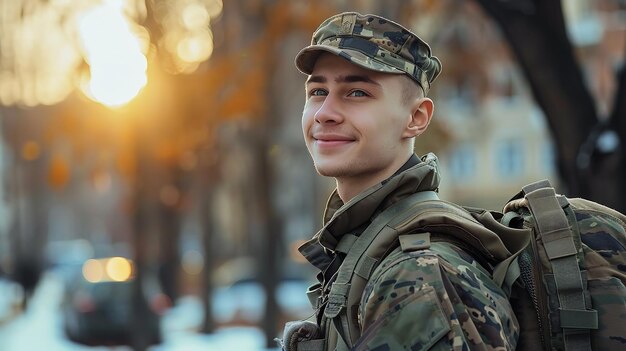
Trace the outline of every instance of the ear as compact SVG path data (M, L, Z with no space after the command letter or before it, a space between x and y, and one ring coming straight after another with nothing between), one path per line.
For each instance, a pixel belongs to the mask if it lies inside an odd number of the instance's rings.
M415 137L423 133L427 128L431 120L433 114L434 108L434 104L432 100L426 97L421 97L416 99L415 98L413 105L411 105L411 113L409 123L406 128L403 134L404 137L409 138Z

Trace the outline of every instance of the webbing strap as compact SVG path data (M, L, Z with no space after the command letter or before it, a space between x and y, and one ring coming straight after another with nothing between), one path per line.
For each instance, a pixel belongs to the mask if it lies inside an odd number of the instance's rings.
M516 251L510 256L496 265L492 275L494 282L503 289L508 296L510 296L513 283L515 282L520 275L520 271L517 258L526 247L530 241L530 235L525 235L521 244L517 251Z
M376 267L378 262L378 260L372 257L363 254L362 261L355 267L355 274L366 280L368 280L371 275Z
M591 350L590 335L590 327L597 326L597 311L586 309L583 278L577 260L577 251L572 231L554 190L547 181L543 181L529 185L523 189L531 211L535 219L536 225L545 247L546 252L550 261L554 275L560 307L561 319L561 325L563 329L565 346L567 350Z
M552 188L552 187L551 183L546 179L544 179L527 185L522 188L522 192L524 195L536 190L544 188Z
M343 342L350 349L358 337L353 331L348 322L348 313L342 313L348 306L348 295L353 274L365 275L366 272L368 279L375 264L371 258L366 258L365 253L376 237L394 218L408 211L418 203L424 201L429 200L438 199L437 194L433 191L425 191L412 194L389 207L379 214L365 230L361 234L354 243L343 261L336 278L335 282L332 284L324 314L328 318L332 318L335 326L340 337L338 339L338 346Z
M337 342L334 351L351 351L351 347L347 343L349 336L345 335L344 330L349 330L349 325L343 322L346 318L342 318L338 317L333 320L333 324L338 333L339 337L337 337Z
M597 312L594 310L563 310L559 310L560 314L561 323L564 328L575 328L594 329L598 329L598 319L596 318Z
M518 261L518 256L527 248L530 243L532 232L527 229L519 229L524 231L511 235L507 235L503 232L501 236L507 247L513 254L495 266L492 275L494 282L504 290L507 296L511 296L511 290L513 285L521 273ZM500 222L508 227L519 228L523 227L523 218L513 210L505 213Z
M324 351L324 344L326 340L324 339L314 339L316 340L312 340L302 341L297 344L297 350L294 351Z
M521 275L521 271L519 266L519 262L518 260L519 254L511 256L515 258L509 262L507 262L506 274L504 276L501 287L503 288L507 296L511 296L512 288L513 285Z
M351 347L347 343L350 339L349 335L346 335L346 331L349 331L350 329L349 321L348 321L346 312L337 317L333 319L333 324L338 333L339 337L337 339L337 343L336 347L334 351L350 351Z
M399 236L400 246L403 252L412 252L427 249L431 246L430 237L430 233L427 232L423 233L408 234Z
M339 241L334 250L345 254L348 253L353 244L355 243L358 237L352 234L344 234Z
M320 304L320 299L322 292L322 287L320 283L317 283L308 288L308 289L306 293L309 301L313 309L313 310L317 310L319 308Z

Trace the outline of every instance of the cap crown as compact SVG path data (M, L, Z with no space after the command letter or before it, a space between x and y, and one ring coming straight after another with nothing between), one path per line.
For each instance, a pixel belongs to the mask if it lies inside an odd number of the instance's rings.
M310 74L317 59L322 52L330 52L347 59L360 66L377 71L400 74L407 74L417 82L426 92L430 89L430 85L441 71L441 63L436 57L432 55L430 47L416 35L397 23L376 15L364 15L354 12L348 12L333 16L324 21L313 34L311 45L303 49L296 58L296 65L303 73Z

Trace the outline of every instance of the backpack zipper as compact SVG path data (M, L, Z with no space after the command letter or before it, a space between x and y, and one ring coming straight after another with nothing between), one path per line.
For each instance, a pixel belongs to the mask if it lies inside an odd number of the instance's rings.
M542 290L543 284L542 279L539 275L540 269L539 265L536 259L533 259L528 251L524 251L521 255L523 255L522 260L520 264L530 265L530 273L523 274L528 270L520 269L524 283L531 286L527 290L531 296L538 319L538 324L541 342L545 349L550 343L550 336L549 334L550 326L545 324L550 322L548 314L548 305L545 298L546 294L539 291ZM531 238L531 245L533 254L537 252L537 247L535 238Z

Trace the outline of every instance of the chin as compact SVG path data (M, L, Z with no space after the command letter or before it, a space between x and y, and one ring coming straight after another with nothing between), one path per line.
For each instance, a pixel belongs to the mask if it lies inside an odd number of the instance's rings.
M317 173L323 176L330 177L336 177L346 173L346 169L344 169L344 167L337 166L325 165L316 164L315 166Z
M334 178L347 176L355 172L355 168L349 166L348 162L341 162L337 164L315 164L315 166L317 173L323 176L328 177L334 177Z

